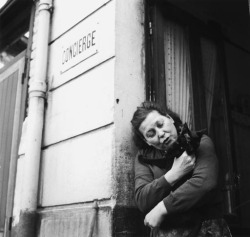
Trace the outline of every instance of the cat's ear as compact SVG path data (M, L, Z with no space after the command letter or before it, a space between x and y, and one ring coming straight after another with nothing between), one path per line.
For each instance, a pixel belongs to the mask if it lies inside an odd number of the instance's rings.
M203 130L196 131L197 136L201 138L202 136L203 135L207 133L207 129L201 129Z
M186 121L183 125L184 129L188 131L189 131L189 129L187 124Z
M181 133L187 133L187 134L191 135L190 131L187 124L188 123L184 123L182 127L182 129Z

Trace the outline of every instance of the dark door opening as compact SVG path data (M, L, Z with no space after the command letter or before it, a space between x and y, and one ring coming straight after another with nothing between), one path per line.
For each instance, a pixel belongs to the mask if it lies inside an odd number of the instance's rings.
M249 137L250 123L250 95L249 91L250 81L250 33L250 27L248 1L244 0L227 2L225 7L225 1L198 1L194 0L188 1L154 0L156 1L148 1L146 18L148 27L146 32L147 46L147 98L169 106L174 106L174 110L180 113L187 122L196 129L209 127L209 135L213 138L220 161L222 173L224 200L224 213L230 224L234 236L250 236L250 230L249 226L250 220L250 163L248 155L250 141ZM184 97L174 97L174 94L180 95L181 90ZM186 111L191 111L189 115Z

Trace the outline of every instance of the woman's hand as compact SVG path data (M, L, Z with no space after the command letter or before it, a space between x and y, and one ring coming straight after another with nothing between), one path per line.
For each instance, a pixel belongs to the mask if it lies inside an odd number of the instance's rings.
M144 222L145 226L149 226L151 228L159 227L163 220L165 215L167 214L167 210L162 200L161 202L156 205L146 216L144 220Z
M191 156L187 155L186 150L179 158L175 158L171 169L165 174L165 177L168 182L170 185L174 185L177 181L190 172L194 169L195 165L195 160L196 160L195 156Z

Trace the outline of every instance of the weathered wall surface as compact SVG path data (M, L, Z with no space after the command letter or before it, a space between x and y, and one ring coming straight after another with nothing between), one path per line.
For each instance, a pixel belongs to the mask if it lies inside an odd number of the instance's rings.
M130 122L133 114L137 107L145 98L145 65L144 32L144 0L132 1L128 1L116 0L116 54L115 89L115 97L116 101L115 110L115 136L116 154L114 162L114 171L116 179L117 202L118 201L120 205L133 205L133 163L136 150L134 149L131 137L131 126Z
M50 236L57 237L68 236L72 237L89 236L111 236L111 219L110 221L111 213L111 207L100 207L97 211L89 205L83 205L81 206L72 206L68 208L59 208L47 209L42 212L41 211L39 223L40 227L40 232L39 237L45 237Z
M78 0L68 2L55 1L51 32L48 78L48 95L45 116L44 135L42 153L39 210L39 236L87 236L92 231L95 236L111 236L112 218L112 211L115 201L112 197L112 160L114 156L114 93L115 59L115 1L90 1L86 4ZM97 200L98 209L95 217L95 211L93 207L93 200ZM64 17L68 15L72 17Z
M133 144L131 130L131 126L130 122L133 114L136 108L145 98L145 55L144 14L144 0L131 1L117 0L116 3L116 57L115 80L115 114L114 118L115 122L115 156L113 162L113 168L114 184L116 199L116 206L114 210L114 236L128 236L146 236L143 227L143 218L134 204L134 159L136 154L136 150Z
M130 121L136 106L143 101L145 96L144 49L144 1L105 0L83 1L79 0L69 1L63 1L55 0L52 18L51 35L49 46L48 73L48 88L45 115L40 173L38 219L37 235L42 237L81 236L88 236L93 230L93 236L141 236L141 215L134 206L133 195L133 163L136 150L132 143ZM15 203L15 216L23 218L17 214L21 208L22 179L25 162L25 153L22 149L23 140L21 145ZM35 61L37 24L35 20L32 59ZM30 74L32 80L34 70L32 62ZM99 208L93 207L96 202ZM18 217L14 222L19 223Z

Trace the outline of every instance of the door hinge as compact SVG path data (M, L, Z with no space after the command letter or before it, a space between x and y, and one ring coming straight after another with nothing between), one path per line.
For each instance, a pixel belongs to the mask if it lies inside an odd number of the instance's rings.
M8 228L10 232L12 228L12 225L13 217L9 217L9 223L8 223L9 225Z
M152 26L152 22L150 20L149 25L149 34L152 35L153 31Z
M25 71L24 73L23 71L21 78L22 76L21 80L21 84L24 84L25 79L26 75Z
M21 83L24 84L27 74L28 62L29 64L29 59L26 54L25 58L24 65L23 73L22 74Z

